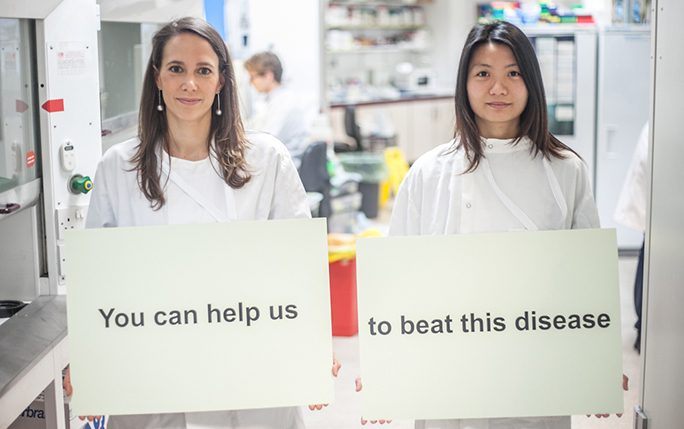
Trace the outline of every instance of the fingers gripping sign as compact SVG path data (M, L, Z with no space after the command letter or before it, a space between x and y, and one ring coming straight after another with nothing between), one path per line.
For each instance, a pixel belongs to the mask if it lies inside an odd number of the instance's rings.
M356 378L355 382L356 386L356 390L357 392L361 391L363 386L362 385L361 378L360 376ZM392 420L371 420L370 423L373 424L378 423L380 424L391 423ZM363 419L363 417L361 417L361 424L364 425L369 422L368 421Z
M629 381L628 377L624 374L623 375L623 382L622 386L624 391L628 391L629 389L628 385ZM609 414L595 414L595 417L599 418L604 417L602 418L607 418L611 415ZM622 417L622 414L616 414L617 417L620 418ZM587 415L587 417L591 417L591 415Z
M67 396L71 396L73 392L73 387L71 383L70 376L70 369L71 368L67 367L66 373L63 379L63 388L65 391ZM88 421L93 422L94 420L99 421L103 417L100 415L95 416L93 415L89 415L87 416L79 416L79 420L84 420L87 418Z
M334 377L338 376L339 369L341 368L341 364L334 353L333 354L333 362L332 373ZM320 410L324 407L326 407L330 404L317 404L315 405L309 405L309 408L311 411L316 410Z

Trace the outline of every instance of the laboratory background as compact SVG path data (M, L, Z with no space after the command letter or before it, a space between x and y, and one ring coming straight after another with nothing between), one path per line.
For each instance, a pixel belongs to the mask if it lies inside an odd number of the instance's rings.
M684 368L679 357L684 353L682 302L682 176L676 166L683 152L678 146L677 112L681 112L682 29L683 6L676 0L540 0L487 2L479 0L91 0L0 1L0 353L0 428L80 427L63 398L61 375L68 362L65 295L69 285L63 232L84 227L97 163L108 149L137 135L142 78L150 56L152 35L161 24L185 15L205 19L217 29L229 48L237 78L241 113L246 123L276 110L276 91L289 90L289 108L296 109L303 133L296 161L313 216L328 218L331 301L334 349L343 366L336 382L336 402L318 412L303 412L308 428L349 428L361 426L361 394L354 391L354 379L360 374L355 274L355 237L386 236L395 193L411 164L424 153L454 138L454 92L460 50L473 24L498 19L520 26L536 50L545 86L550 131L579 154L588 166L602 227L617 229L623 338L623 366L631 384L624 396L624 416L601 419L573 415L572 428L684 428L684 411L673 403L684 400ZM645 227L626 225L616 213L630 170L637 161L647 166L648 190L644 197ZM274 91L260 89L244 64L261 51L275 53L282 67L282 78ZM634 285L639 257L645 242L644 295L641 335L637 337ZM414 421L392 421L390 428L413 428ZM106 419L90 424L92 428L106 427Z

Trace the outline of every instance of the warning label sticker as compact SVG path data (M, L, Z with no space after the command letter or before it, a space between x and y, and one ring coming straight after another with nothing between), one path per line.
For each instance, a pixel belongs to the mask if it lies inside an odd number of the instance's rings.
M70 50L68 51L63 51L57 52L57 60L58 76L72 76L85 74L86 68L85 51L79 50Z
M27 168L31 167L35 164L36 158L35 153L32 151L31 151L26 154L26 158Z

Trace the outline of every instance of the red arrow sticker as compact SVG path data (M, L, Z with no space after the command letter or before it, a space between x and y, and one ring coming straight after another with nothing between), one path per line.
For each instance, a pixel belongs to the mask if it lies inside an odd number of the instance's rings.
M27 104L21 100L16 100L16 110L18 113L22 113L28 109L29 108L28 104Z
M52 113L55 112L59 112L64 111L64 104L63 99L56 99L54 100L49 100L44 103L41 107L48 112Z
M32 167L35 163L35 158L36 160L35 153L32 151L31 151L26 154L26 158L27 168Z

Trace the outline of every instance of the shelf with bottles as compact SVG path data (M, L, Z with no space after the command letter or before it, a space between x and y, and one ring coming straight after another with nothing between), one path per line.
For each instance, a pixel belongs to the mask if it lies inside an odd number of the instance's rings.
M396 32L392 34L360 34L345 30L332 29L327 31L326 44L326 53L366 53L371 52L375 53L386 52L423 52L429 50L431 43L431 38L430 34L427 30L407 31Z
M347 6L366 6L370 7L383 6L420 6L434 3L436 0L390 0L380 1L370 0L366 1L360 0L351 0L347 1L343 0L331 0L327 3L330 5Z
M394 46L361 46L346 50L332 50L326 49L325 53L333 55L344 54L360 54L395 53L421 53L428 52L429 48L406 48Z
M421 29L426 27L423 26L390 26L392 25L386 26L369 26L365 25L363 26L331 26L326 28L328 29L351 30L416 30Z
M352 3L330 2L325 14L325 23L327 28L332 29L405 29L410 30L419 29L425 26L425 13L421 5L400 2L372 3Z
M541 0L539 2L495 1L488 3L482 3L478 4L478 22L489 22L493 20L503 20L514 24L518 26L525 25L552 24L592 25L596 24L590 11L579 4L569 7Z

